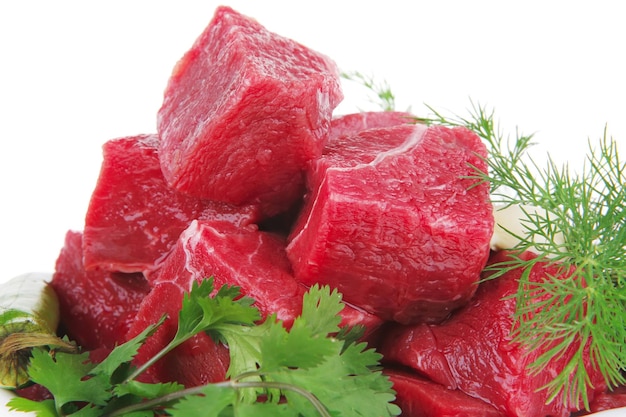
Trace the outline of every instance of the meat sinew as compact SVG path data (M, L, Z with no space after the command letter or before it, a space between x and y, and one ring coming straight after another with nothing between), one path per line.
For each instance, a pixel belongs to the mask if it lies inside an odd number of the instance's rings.
M559 368L569 360L577 347L576 343L572 343L572 350L543 368L538 374L532 374L528 365L544 352L530 351L518 343L513 343L511 334L516 303L515 295L522 270L517 268L498 278L482 283L472 301L441 325L422 324L397 327L385 335L384 342L380 350L387 362L403 365L450 389L458 389L473 397L482 399L510 417L535 417L539 416L568 417L572 411L582 408L582 404L565 405L560 395L548 404L548 392L540 389L554 378ZM557 265L537 264L530 272L530 281L541 282L547 274L566 277ZM602 392L605 386L602 375L590 365L591 358L586 354L586 367L595 390L588 389L590 399L598 392ZM500 252L494 257L493 262L505 261L508 255ZM524 257L534 256L525 252Z
M103 147L103 160L99 177L86 214L83 243L85 269L103 268L112 271L135 272L145 272L150 270L158 259L166 253L176 241L180 233L195 219L217 219L244 225L258 221L260 214L255 206L237 207L226 203L203 200L178 192L167 185L161 171L157 152L158 140L156 135L139 135L107 141Z
M128 338L138 335L147 325L155 323L165 314L175 319L168 318L155 334L147 339L136 358L137 364L141 364L158 352L169 342L176 332L176 317L181 305L184 293L190 291L193 283L212 277L217 291L222 285L238 286L243 294L255 298L255 305L264 317L274 313L288 327L301 312L305 288L294 280L284 250L284 239L274 234L260 231L253 225L245 226L236 226L229 222L213 221L193 221L189 227L181 234L176 244L150 277L153 288L150 293L142 302L135 321L129 331ZM227 349L223 345L215 343L207 334L200 334L183 344L149 369L143 379L154 382L165 381L177 381L186 386L193 386L224 379L229 362ZM343 325L365 325L371 334L381 323L379 318L346 305L342 313Z
M173 250L165 259L151 278L155 284L163 282L172 282L185 291L190 291L192 283L213 276L216 289L226 284L239 286L243 294L252 297L263 316L274 314L288 326L301 313L303 297L306 289L293 278L290 265L285 253L285 243L283 238L272 233L260 231L253 225L245 227L238 227L226 222L210 222L194 221L181 235ZM343 325L351 325L362 324L371 332L382 323L379 318L346 305L342 313Z
M309 192L303 209L289 238L287 253L292 263L296 278L305 284L320 283L339 289L347 301L386 319L406 323L421 321L439 321L472 298L489 253L489 243L493 228L493 218L487 184L476 185L473 180L464 178L475 173L472 166L485 171L485 147L475 134L463 128L427 127L423 125L405 124L391 127L367 129L355 135L344 135L329 143L322 157L311 164L308 179Z
M270 32L257 22L226 7L219 7L207 28L176 66L167 86L163 104L158 113L158 130L160 137L160 156L163 172L169 184L178 190L204 198L238 204L259 203L266 215L271 216L287 208L300 197L303 189L303 171L306 163L319 156L327 139L332 112L342 97L336 65L329 58L293 41Z

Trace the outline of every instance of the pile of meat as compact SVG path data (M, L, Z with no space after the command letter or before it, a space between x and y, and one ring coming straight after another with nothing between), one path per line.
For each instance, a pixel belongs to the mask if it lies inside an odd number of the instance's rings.
M475 169L486 170L486 148L469 129L419 125L411 114L400 112L366 112L339 116L332 113L343 97L337 67L331 59L300 44L270 32L254 20L221 6L204 32L173 69L157 119L157 133L118 138L105 143L102 169L86 214L84 231L68 231L52 283L62 301L63 330L97 358L136 334L168 312L175 317L192 282L213 276L218 284L236 285L255 300L263 315L274 313L288 325L300 312L303 294L314 282L340 289L346 305L342 315L344 325L365 325L365 340L382 352L404 416L569 416L571 411L558 399L546 406L546 393L538 389L554 374L552 368L532 376L525 366L537 355L510 341L512 314L518 273L479 285L481 273L492 255L489 246L494 224L487 183L476 185L470 177ZM203 334L179 347L142 377L148 381L177 381L189 387L224 379L229 359L227 349ZM169 319L138 353L138 364L157 352L173 336L177 325ZM604 386L599 374L590 371L599 393ZM539 268L531 273L539 280L547 272Z

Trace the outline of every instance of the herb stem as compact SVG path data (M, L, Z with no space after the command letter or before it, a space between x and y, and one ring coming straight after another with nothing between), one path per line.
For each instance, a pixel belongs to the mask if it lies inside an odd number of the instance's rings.
M144 372L151 366L168 353L175 348L184 342L187 339L174 339L160 351L140 366L133 371L123 382L124 383L131 381L135 379Z
M258 381L238 382L235 380L230 380L207 385L189 388L175 392L144 402L124 407L103 415L102 417L122 417L128 413L146 410L150 410L161 405L175 401L191 395L202 395L207 386L231 388L235 390L239 390L249 388L276 389L295 392L308 400L314 407L321 417L331 417L331 415L323 404L313 393L295 385L280 382L266 381ZM245 376L242 374L238 379Z

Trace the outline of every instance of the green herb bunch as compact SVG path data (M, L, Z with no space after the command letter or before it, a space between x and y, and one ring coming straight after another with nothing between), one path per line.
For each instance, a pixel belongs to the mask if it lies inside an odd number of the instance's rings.
M488 145L487 172L476 171L475 181L490 183L492 200L496 207L518 206L522 208L521 233L510 231L519 242L513 249L517 253L531 251L539 255L531 259L513 256L510 262L490 266L495 278L511 269L522 268L527 272L522 275L516 297L517 307L513 332L514 340L527 346L528 350L543 352L531 365L531 372L539 373L550 361L559 361L571 346L577 346L575 354L565 361L560 371L546 387L550 401L561 394L564 404L589 406L588 389L592 388L587 361L602 373L608 386L613 387L626 383L623 372L626 368L626 193L626 166L620 159L616 142L605 133L595 147L590 141L586 161L578 172L573 172L568 165L558 166L549 155L544 165L535 162L528 151L533 144L531 135L516 134L513 138L504 135L496 124L493 113L472 103L469 117L447 116L429 107L435 116L422 121L450 126L463 126L477 133ZM547 276L543 282L530 282L528 273L536 262L559 265L567 276Z
M28 372L32 381L46 387L55 398L39 402L17 397L7 404L14 410L35 412L38 417L72 416L77 417L141 417L164 416L185 417L270 416L274 417L355 416L377 417L399 415L400 409L391 402L396 398L391 383L381 371L379 363L381 356L363 343L356 343L360 329L340 329L340 312L343 307L340 294L325 287L314 286L305 294L302 313L288 331L274 315L260 322L260 314L249 297L242 297L238 288L223 286L213 297L213 279L208 279L193 287L184 298L178 319L178 331L172 341L158 354L139 368L132 367L132 361L141 345L165 319L147 328L135 338L115 348L105 360L98 364L90 363L87 352L74 354L34 348ZM231 357L227 381L187 389L176 383L153 384L140 382L135 379L150 366L186 340L204 331L217 341L228 345Z

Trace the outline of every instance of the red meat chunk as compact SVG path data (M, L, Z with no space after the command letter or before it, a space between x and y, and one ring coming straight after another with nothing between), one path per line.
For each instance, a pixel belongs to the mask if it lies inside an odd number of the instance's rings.
M223 222L205 222L195 221L181 235L179 241L154 274L154 283L172 282L184 291L189 291L193 282L202 280L208 277L214 277L215 287L218 288L225 284L240 286L242 293L256 300L256 306L264 316L274 313L289 326L301 312L303 296L306 288L296 282L292 275L290 265L284 251L285 245L284 239L275 234L259 231L255 226L239 227ZM376 329L382 322L379 318L347 305L342 313L343 325L363 324L370 332Z
M401 408L403 417L504 417L503 413L481 400L470 396L458 390L451 390L441 385L411 373L395 370L385 370L393 384L393 388L396 392L396 404Z
M524 346L512 342L511 335L516 300L512 296L517 292L519 278L523 271L519 269L510 272L500 278L483 282L471 302L441 325L422 324L405 326L398 325L386 335L380 351L388 362L410 367L420 374L450 389L458 389L473 397L482 399L510 417L566 417L578 408L565 406L561 396L557 396L553 402L547 404L547 391L539 389L554 378L559 367L569 360L577 346L572 343L572 351L555 360L538 374L531 374L528 367L543 351L529 351ZM564 273L557 265L537 264L530 272L531 281L539 282L548 274L565 277ZM595 390L589 390L590 398L604 390L605 385L601 373L590 365L590 356L586 355L586 366ZM506 260L506 254L502 253L494 257L494 262ZM533 256L528 253L522 256Z
M489 254L489 244L493 228L493 218L487 183L475 186L474 181L462 177L475 173L470 164L482 170L487 169L483 158L487 151L478 137L469 130L406 124L391 127L367 129L355 135L344 135L328 145L322 157L312 163L308 180L310 191L306 198L304 207L289 238L287 253L293 266L296 279L307 285L315 283L329 284L344 294L345 300L385 319L406 323L421 321L440 321L471 298Z
M303 190L303 172L307 162L319 156L327 139L332 112L342 98L337 67L329 58L293 41L270 32L254 20L225 7L219 7L209 25L176 66L166 88L163 104L158 113L158 130L161 140L159 153L164 174L169 184L178 190L204 198L237 204L260 203L265 214L271 216L284 210L301 197Z
M594 413L617 408L626 407L626 386L621 386L612 390L608 390L595 396L593 401L591 402L589 411ZM586 412L581 413L577 413L576 416L589 414Z
M268 314L276 312L278 319L290 322L300 310L303 288L295 281L290 273L290 266L284 254L284 240L270 233L259 232L254 225L244 228L221 222L204 222L194 221L181 235L173 250L165 259L153 276L155 284L163 282L172 282L184 291L189 291L194 283L213 276L216 289L226 284L240 286L243 293L255 299L261 312Z
M66 235L65 244L56 262L56 269L51 284L59 297L62 328L66 331L69 337L85 350L94 350L100 348L111 348L126 341L125 336L134 320L140 303L150 290L148 283L140 272L128 274L104 271L99 269L87 271L82 266L82 233L70 231Z
M229 352L225 346L214 342L206 333L199 333L179 346L152 366L138 379L145 382L177 382L187 387L199 386L224 380L229 364ZM177 330L177 317L182 305L184 290L173 282L162 282L155 285L152 291L142 302L138 310L136 318L128 332L127 339L134 337L143 331L146 327L159 321L165 313L169 316L153 335L149 337L139 350L134 360L134 364L138 366L144 363L155 355L173 339Z
M416 117L407 112L391 111L374 111L370 112L362 112L338 116L331 121L331 126L330 130L329 143L344 135L354 135L368 129L375 128L390 127L403 124L410 124L415 123Z
M212 219L227 220L239 225L251 224L261 217L255 206L238 207L225 203L203 200L180 193L168 186L162 174L157 152L158 140L157 135L140 135L108 141L103 147L103 161L99 178L89 204L86 216L83 242L85 269L102 268L113 271L132 272L148 272L158 259L168 252L182 231L195 219Z

